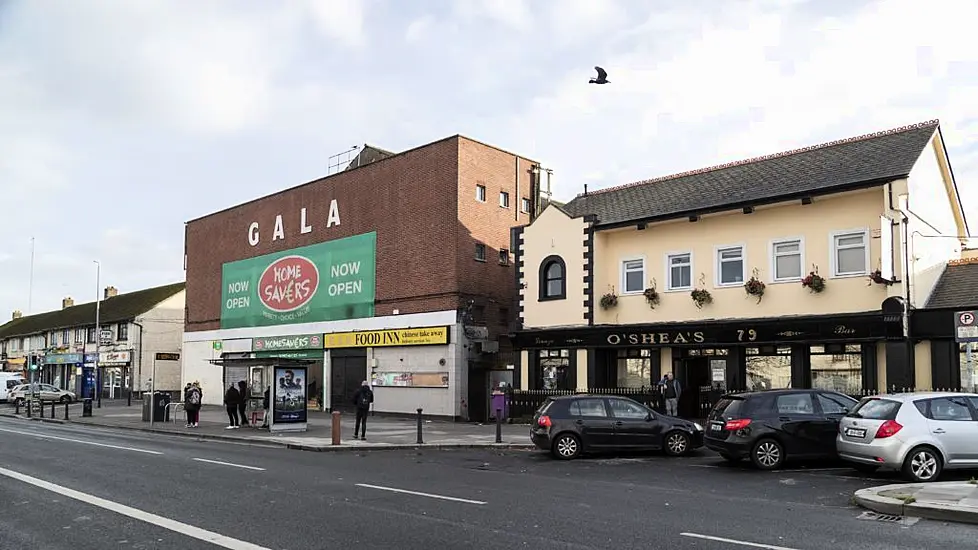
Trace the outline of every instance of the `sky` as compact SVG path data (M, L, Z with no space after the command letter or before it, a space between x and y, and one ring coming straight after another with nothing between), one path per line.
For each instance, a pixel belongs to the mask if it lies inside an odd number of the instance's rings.
M945 0L931 4L917 0L683 0L432 0L411 2L379 0L207 0L90 0L72 2L0 1L0 323L15 309L36 313L60 308L63 296L90 302L108 284L126 292L183 280L183 222L326 175L329 156L366 143L396 152L459 133L535 159L552 169L555 198L568 201L587 185L591 190L939 118L971 226L978 225L978 49L974 47L973 8L966 1ZM588 86L595 64L608 70L609 85Z

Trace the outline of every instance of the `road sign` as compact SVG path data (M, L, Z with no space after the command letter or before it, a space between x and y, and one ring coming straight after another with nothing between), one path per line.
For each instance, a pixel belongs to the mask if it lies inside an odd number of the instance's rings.
M177 361L181 358L179 353L161 353L155 353L155 360L160 361Z
M955 324L956 340L959 342L978 342L978 312L972 310L970 311L960 311L955 313Z

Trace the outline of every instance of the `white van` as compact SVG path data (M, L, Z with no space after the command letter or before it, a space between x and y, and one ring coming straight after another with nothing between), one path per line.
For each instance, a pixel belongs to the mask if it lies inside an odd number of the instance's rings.
M8 391L12 388L19 385L28 383L22 374L13 372L0 372L0 402L7 402L8 396Z

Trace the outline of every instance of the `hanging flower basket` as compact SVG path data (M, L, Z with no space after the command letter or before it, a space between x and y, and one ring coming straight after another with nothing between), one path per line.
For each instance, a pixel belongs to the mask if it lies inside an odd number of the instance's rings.
M758 270L754 268L754 275L745 283L744 287L747 295L752 296L757 298L757 303L759 304L763 297L766 287L765 283L758 278Z
M644 290L643 294L649 304L650 308L655 309L655 306L660 303L660 296L656 289L656 285L653 279L650 287Z
M613 286L610 291L602 296L600 300L600 306L604 309L609 309L617 306L618 302L618 296L615 292Z
M868 286L870 286L874 283L881 285L887 286L891 286L895 282L893 280L887 279L882 276L881 270L876 270L868 276L869 281Z
M702 308L704 305L712 303L713 300L711 295L708 290L704 289L694 289L691 293L691 297L694 302L697 308Z
M823 292L825 289L826 283L825 278L819 275L817 266L813 265L813 269L806 277L802 279L801 283L803 287L808 288L811 293L815 294Z

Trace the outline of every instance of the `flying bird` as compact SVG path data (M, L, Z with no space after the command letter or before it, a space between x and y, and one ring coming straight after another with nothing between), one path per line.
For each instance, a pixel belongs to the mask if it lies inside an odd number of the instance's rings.
M602 68L598 66L593 67L597 72L597 78L593 78L589 80L589 84L605 84L611 82L607 78L607 72Z

